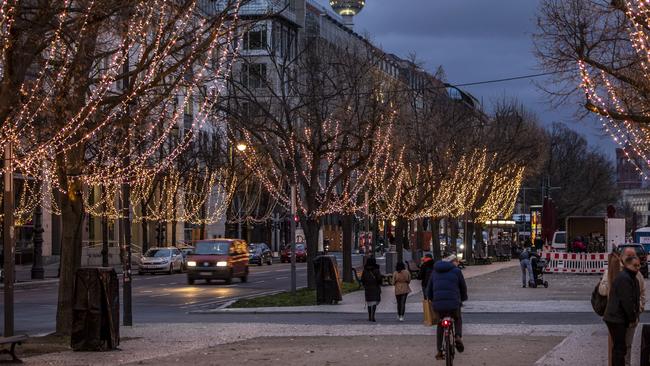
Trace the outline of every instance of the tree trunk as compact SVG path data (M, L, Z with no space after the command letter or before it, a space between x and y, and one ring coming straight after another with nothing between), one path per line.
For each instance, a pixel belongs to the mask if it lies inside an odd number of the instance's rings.
M83 202L81 194L83 188L81 183L78 179L68 178L80 175L81 171L80 163L83 159L83 145L72 149L66 153L66 159L59 159L59 176L60 186L66 189L66 194L61 195L61 215L62 225L61 246L60 273L57 308L56 329L57 334L70 335L72 323L72 304L74 281L75 274L81 263L83 216Z
M347 214L343 216L343 239L342 243L343 267L343 281L349 283L353 283L352 268L352 215Z
M146 202L142 198L141 203L141 211L143 219L141 223L142 229L142 242L141 249L143 255L148 249L148 241L149 237L148 222L146 218L147 212Z
M468 222L470 221L465 217L465 231L464 229L465 235L465 244L466 258L465 258L468 262L473 260L474 253L473 238L474 226L473 222Z
M488 256L487 249L486 247L485 249L485 244L484 242L482 233L483 229L481 224L479 223L473 223L472 228L473 226L474 238L477 246L477 250L480 250L478 249L479 247L484 256Z
M318 246L318 240L320 225L318 218L307 218L305 221L304 232L305 230L305 238L307 246L307 284L309 289L315 289L316 283L315 272L314 268L313 259L317 256Z
M434 260L439 260L442 258L441 253L440 239L439 235L440 227L440 219L431 218L432 228L432 252Z
M413 259L419 266L421 257L424 241L424 218L418 218L415 223L417 231L415 237L414 254Z
M400 217L396 219L395 232L395 244L397 252L397 262L403 262L404 260L404 220Z
M458 221L454 219L453 219L451 220L450 221L450 233L451 233L447 247L447 251L450 253L454 253L457 252L457 246L456 244L459 233L458 226Z

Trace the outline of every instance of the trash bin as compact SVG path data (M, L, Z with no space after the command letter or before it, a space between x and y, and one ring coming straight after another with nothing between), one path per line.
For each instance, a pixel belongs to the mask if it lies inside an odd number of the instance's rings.
M113 268L95 267L91 268L81 268L76 271L73 298L73 318L71 338L71 346L74 351L104 351L116 349L119 344L119 285L117 275Z
M317 304L335 304L342 300L342 297L340 285L340 280L336 258L332 256L321 255L314 259L314 265L316 278L317 300Z
M386 265L385 273L392 273L395 271L395 267L397 263L398 259L398 253L393 251L394 252L387 252L385 255L385 267Z

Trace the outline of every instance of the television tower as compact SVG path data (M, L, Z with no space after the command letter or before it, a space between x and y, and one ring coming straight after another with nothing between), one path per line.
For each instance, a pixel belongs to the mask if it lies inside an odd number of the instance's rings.
M364 8L365 4L365 0L330 0L330 4L333 10L341 16L344 24L348 27L352 29L354 25L353 18Z

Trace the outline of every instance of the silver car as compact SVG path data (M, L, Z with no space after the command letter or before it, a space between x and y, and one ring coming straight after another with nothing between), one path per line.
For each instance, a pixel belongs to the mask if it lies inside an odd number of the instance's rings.
M174 247L167 247L163 248L151 248L141 257L138 272L139 276L145 273L165 273L172 274L175 272L182 272L184 265L183 255L179 249Z

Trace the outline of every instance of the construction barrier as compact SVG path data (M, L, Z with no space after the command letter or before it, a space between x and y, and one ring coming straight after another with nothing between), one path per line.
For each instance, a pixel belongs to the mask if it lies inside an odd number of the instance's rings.
M547 259L547 265L545 268L545 273L569 273L592 274L600 274L604 273L607 267L607 253L572 253L550 252L544 252L541 257Z

